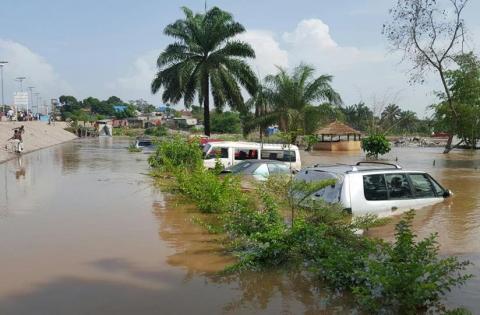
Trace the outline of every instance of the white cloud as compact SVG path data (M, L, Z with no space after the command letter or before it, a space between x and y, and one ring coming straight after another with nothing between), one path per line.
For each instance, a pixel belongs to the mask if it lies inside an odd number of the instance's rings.
M276 66L284 67L288 67L288 51L281 49L279 44L276 40L273 33L268 31L252 30L244 33L237 38L250 44L255 51L256 55L255 59L251 61L255 71L259 73L262 77L268 74L274 73L277 69Z
M309 19L300 21L293 31L284 33L282 37L286 44L289 55L296 63L304 62L316 65L322 71L326 71L331 73L348 68L355 64L363 62L382 62L383 56L377 52L365 50L361 50L355 47L341 46L331 37L329 26L319 19Z
M142 98L151 101L155 100L158 101L159 97L151 95L150 85L156 73L156 61L161 50L159 49L147 52L135 59L135 60L129 70L129 73L124 76L119 78L106 87L114 91L113 94L117 95L123 99L128 100Z
M59 76L51 65L42 57L20 43L9 40L0 39L0 59L7 61L9 62L4 68L4 77L5 101L10 104L13 100L13 93L19 89L18 84L13 80L17 77L27 77L23 84L25 91L27 86L34 86L36 92L41 93L41 97L45 100L49 100L51 98L55 98L62 94L72 94L73 90L69 84Z

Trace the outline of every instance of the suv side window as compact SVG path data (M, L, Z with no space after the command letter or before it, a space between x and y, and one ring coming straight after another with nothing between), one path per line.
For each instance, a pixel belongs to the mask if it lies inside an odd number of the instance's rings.
M411 180L414 191L416 197L421 198L431 198L436 197L436 194L433 188L434 188L430 180L426 174L409 174L409 176Z
M386 187L385 178L383 174L373 174L371 175L367 175L363 176L363 181L364 193L366 200L374 201L375 200L388 200L387 185Z
M408 199L413 197L411 188L408 180L406 174L385 174L385 179L387 183L388 193L389 191L389 199Z

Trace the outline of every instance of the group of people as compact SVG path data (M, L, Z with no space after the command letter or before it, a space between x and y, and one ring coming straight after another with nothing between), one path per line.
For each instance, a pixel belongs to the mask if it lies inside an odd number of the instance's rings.
M40 114L38 113L35 114L30 111L22 110L24 111L19 111L15 112L13 109L9 109L8 111L0 113L0 116L4 116L10 121L27 121L40 120Z

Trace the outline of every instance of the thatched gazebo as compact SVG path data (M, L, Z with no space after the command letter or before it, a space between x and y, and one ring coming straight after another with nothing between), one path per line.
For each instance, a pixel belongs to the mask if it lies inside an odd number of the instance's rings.
M361 133L347 125L337 121L335 121L324 127L316 131L318 142L313 146L314 150L339 151L357 151L361 149Z

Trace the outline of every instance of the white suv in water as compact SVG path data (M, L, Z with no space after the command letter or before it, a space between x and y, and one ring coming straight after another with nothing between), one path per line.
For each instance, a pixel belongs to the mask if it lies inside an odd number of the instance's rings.
M444 188L427 173L420 171L408 171L395 164L376 162L359 162L355 165L347 165L339 164L322 166L317 165L303 169L295 176L296 180L315 182L330 179L336 179L336 184L317 191L306 198L312 200L322 200L328 203L340 203L348 211L355 215L376 214L380 216L387 216L396 212L419 208L440 202L451 195L450 191Z

